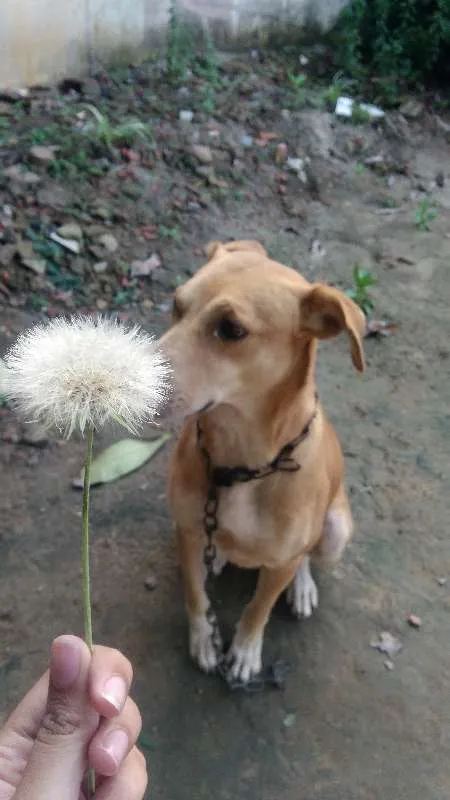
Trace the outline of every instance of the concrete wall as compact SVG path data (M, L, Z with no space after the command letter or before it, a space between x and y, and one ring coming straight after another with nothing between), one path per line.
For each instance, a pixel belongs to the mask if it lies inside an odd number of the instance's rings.
M107 63L112 58L116 61L131 60L145 54L163 34L167 24L170 0L0 0L0 87L22 87L39 83L45 84L62 76L73 76L86 71L90 64ZM231 45L252 32L258 30L314 23L325 29L333 23L338 13L346 4L346 0L179 0L179 4L191 18L220 29L225 40Z

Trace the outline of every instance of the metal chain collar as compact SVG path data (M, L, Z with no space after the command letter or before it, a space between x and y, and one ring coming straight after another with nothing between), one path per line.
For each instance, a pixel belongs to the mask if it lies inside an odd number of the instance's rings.
M313 415L303 429L300 435L283 447L273 461L263 467L255 469L240 466L234 467L213 467L210 454L204 443L204 436L199 417L197 421L197 444L205 462L208 484L207 496L204 506L203 523L206 539L203 554L203 560L206 570L205 588L208 594L209 584L214 580L214 564L218 553L214 538L218 528L219 487L230 487L237 482L247 482L265 477L278 471L296 472L302 467L290 456L293 451L309 434L313 422L317 415L317 406L318 398L316 393L316 405ZM212 641L217 661L217 671L231 689L240 689L250 692L261 691L267 688L284 689L285 677L290 665L280 660L275 662L267 668L266 672L246 682L233 678L230 673L228 659L222 648L222 642L217 615L211 602L206 612L206 617L212 628Z

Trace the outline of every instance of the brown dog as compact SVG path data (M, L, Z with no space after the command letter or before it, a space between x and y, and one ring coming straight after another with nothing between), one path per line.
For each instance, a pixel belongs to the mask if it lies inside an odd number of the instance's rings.
M311 557L335 564L352 534L352 518L343 482L343 459L337 438L317 399L315 377L316 341L347 332L352 360L361 373L365 367L362 346L364 316L355 304L337 289L310 283L293 270L271 260L257 242L236 242L226 245L215 243L209 247L209 262L174 295L174 323L161 342L172 363L176 379L190 410L174 454L169 479L169 499L176 526L190 632L190 654L203 670L214 670L218 661L207 613L209 602L204 586L205 502L212 484L219 500L214 538L218 553L217 562L231 562L241 567L260 569L257 587L237 626L229 655L231 677L245 681L260 671L264 629L277 598L288 588L288 600L296 616L309 616L318 603L317 588L310 571Z

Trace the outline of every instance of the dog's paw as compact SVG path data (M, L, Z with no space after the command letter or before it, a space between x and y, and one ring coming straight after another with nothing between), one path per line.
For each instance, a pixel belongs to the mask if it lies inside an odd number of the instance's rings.
M228 673L231 678L241 682L246 683L252 678L259 674L262 668L262 653L263 635L261 633L251 638L243 637L237 630L227 657L228 665Z
M204 672L213 672L217 666L218 659L215 647L213 642L212 627L204 615L195 616L190 618L189 643L191 657Z
M311 574L309 562L309 557L305 557L287 591L287 601L291 608L292 612L295 616L309 618L312 614L314 609L317 608L319 599L317 586Z

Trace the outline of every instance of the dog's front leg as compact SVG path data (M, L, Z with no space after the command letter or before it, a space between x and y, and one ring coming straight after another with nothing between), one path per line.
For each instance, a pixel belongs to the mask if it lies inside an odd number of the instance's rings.
M204 586L206 574L203 559L204 541L196 534L177 528L177 537L186 606L189 622L189 641L190 655L203 671L210 672L217 667L217 656L212 637L212 626L208 621L206 615L210 602Z
M278 598L292 580L299 565L298 559L285 566L275 569L261 568L255 593L251 601L246 607L238 624L229 654L231 677L246 682L253 676L258 674L262 667L262 650L264 630L272 609Z

